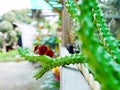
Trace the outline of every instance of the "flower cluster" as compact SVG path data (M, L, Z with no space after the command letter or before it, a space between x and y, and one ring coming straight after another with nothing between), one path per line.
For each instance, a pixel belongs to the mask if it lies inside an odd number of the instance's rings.
M42 55L46 55L50 57L54 57L54 52L51 50L45 45L40 45L42 46L35 46L34 51L36 54Z

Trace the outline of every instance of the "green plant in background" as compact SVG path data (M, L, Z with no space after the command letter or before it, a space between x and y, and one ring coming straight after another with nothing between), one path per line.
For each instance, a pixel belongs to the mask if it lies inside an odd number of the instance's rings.
M54 48L56 44L57 46L60 42L59 38L56 36L46 36L44 37L43 37L40 43L41 45L44 44L52 47L53 48Z
M26 9L21 9L23 10L16 10L10 11L2 15L0 25L0 51L6 52L7 48L7 46L11 46L9 47L13 48L13 46L17 45L18 39L21 35L21 32L19 28L15 26L15 28L13 24L15 22L21 22L30 24L31 23L31 19L30 18L27 14L30 10Z
M1 33L0 37L1 37L0 43L0 47L1 47L3 52L6 51L6 46L12 45L14 42L17 42L16 34L17 35L15 31L14 32L12 24L8 21L4 20L5 21L0 22L0 33Z
M9 21L5 20L5 21L0 22L0 32L3 32L4 33L8 31L13 29L13 27L11 23Z
M7 49L6 49L7 46L13 46L14 44L17 43L17 40L18 40L18 34L20 35L19 33L20 33L20 30L19 30L15 28L14 30L12 23L8 21L4 20L2 22L0 22L0 32L1 34L0 37L2 38L0 39L0 47L3 52L6 52ZM19 33L18 32L19 32Z
M13 10L12 12L16 15L16 19L18 19L15 21L19 21L27 24L30 24L32 20L31 17L28 16L28 12L29 13L32 11L28 9L22 9L20 10Z
M0 32L0 46L2 46L4 41L3 36L2 32L1 34ZM1 51L1 50L0 49L0 51Z
M75 54L68 56L56 58L51 58L45 55L37 55L31 52L30 50L26 49L19 49L20 54L24 57L29 60L37 61L41 63L42 63L43 66L42 67L35 76L36 78L37 79L41 77L45 72L53 68L53 67L70 64L78 63L82 63L87 62L88 64L88 66L93 74L94 74L96 80L97 79L101 84L101 89L104 90L120 90L120 58L119 60L120 52L118 40L113 37L108 28L103 17L103 15L100 8L98 2L97 4L96 0L82 0L82 1L78 3L72 0L67 0L66 5L67 8L70 15L74 20L76 32L79 38L79 39L82 43L82 53L76 54ZM97 34L96 32L97 30Z
M5 20L6 20L12 23L13 22L17 20L16 14L12 11L10 11L2 15L2 19Z
M20 57L17 50L12 50L10 51L5 53L1 52L0 53L0 62L10 62L13 61L11 62L21 61L24 59Z
M18 21L29 24L31 23L31 19L28 15L28 13L31 11L28 9L22 9L20 10L13 10L6 13L2 15L2 20L6 20L12 23Z
M41 85L42 86L40 86L42 90L60 90L60 82L54 79L54 76L52 72L47 72L46 78L45 79Z

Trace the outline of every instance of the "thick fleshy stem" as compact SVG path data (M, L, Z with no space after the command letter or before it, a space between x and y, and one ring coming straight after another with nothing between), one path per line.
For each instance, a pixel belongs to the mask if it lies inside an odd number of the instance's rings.
M27 48L19 48L18 50L20 55L26 59L26 60L33 61L39 61L42 65L45 64L52 62L51 63L53 62L53 58L48 57L50 56L45 55L41 55L35 54Z
M41 78L46 71L47 73L47 71L52 69L53 68L57 67L58 66L62 66L72 64L79 63L83 63L87 62L87 61L84 55L80 53L78 54L72 54L69 56L61 57L54 59L55 58L51 58L45 55L41 55L31 54L32 52L31 51L27 49L23 49L19 48L19 52L21 55L22 56L27 60L34 61L36 61L40 63L41 65L42 63L42 66L35 75L34 77L37 79Z
M45 72L46 73L48 70L52 70L51 69L56 67L59 66L70 65L68 64L82 63L87 62L84 56L85 55L79 54L76 54L68 56L58 58L53 61L52 63L48 63L42 66L42 68L38 70L38 71L35 75L34 77L37 79L41 78Z
M103 16L102 10L101 10L99 5L98 2L94 2L96 3L93 5L94 20L94 24L96 27L99 33L98 35L100 35L101 44L102 43L103 43L105 48L106 48L107 51L111 53L111 54L114 58L115 60L116 58L116 62L117 60L120 64L120 57L119 59L120 55L119 43L117 39L115 39L115 38L110 32L110 31L105 22L105 20Z
M95 41L97 40L94 34L96 27L94 27L93 22L93 12L92 14L93 7L96 2L95 0L89 1L91 0L87 1L89 0L83 0L81 4L77 7L81 12L80 16L75 18L79 18L80 27L78 31L78 36L82 38L81 39L83 43L82 45L83 53L87 56L88 60L88 64L92 69L96 79L99 80L102 85L102 89L105 90L114 90L114 89L118 90L120 89L119 84L120 84L119 81L120 77L119 79L120 72L119 74L120 65L115 62L112 57L111 54L108 53L104 48L100 46L100 44ZM72 5L73 3L68 2L69 8L72 8ZM115 77L115 73L116 71L116 75ZM71 11L70 13L72 13Z

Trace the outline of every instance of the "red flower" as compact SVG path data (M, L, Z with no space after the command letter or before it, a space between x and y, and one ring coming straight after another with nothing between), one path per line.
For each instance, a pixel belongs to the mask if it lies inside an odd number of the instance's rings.
M38 54L42 55L46 53L48 51L48 47L46 45L42 45L38 47Z
M48 50L45 54L50 57L54 57L54 52L52 50Z

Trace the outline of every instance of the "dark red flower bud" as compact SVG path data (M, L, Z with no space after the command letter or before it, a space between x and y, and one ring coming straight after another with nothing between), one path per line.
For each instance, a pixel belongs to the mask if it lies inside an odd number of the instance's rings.
M46 45L42 45L38 47L38 54L42 55L46 53L48 51L48 47Z
M37 46L39 45L35 46L34 51L36 53L37 53L38 47L40 46Z
M45 54L50 57L54 57L54 52L52 50L48 50Z

